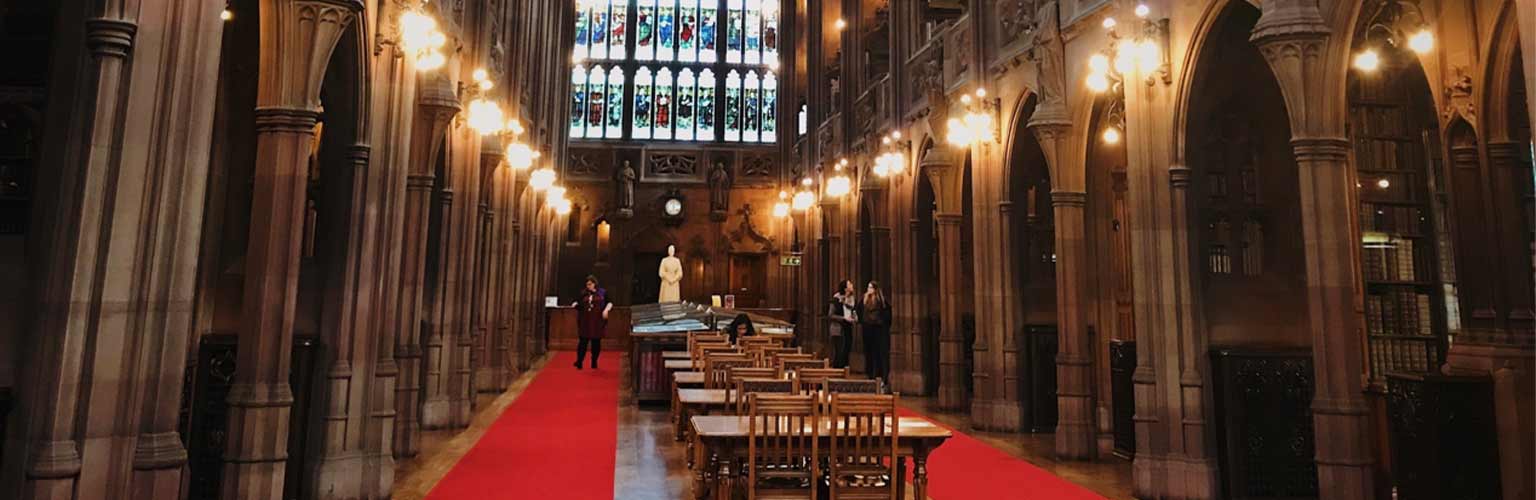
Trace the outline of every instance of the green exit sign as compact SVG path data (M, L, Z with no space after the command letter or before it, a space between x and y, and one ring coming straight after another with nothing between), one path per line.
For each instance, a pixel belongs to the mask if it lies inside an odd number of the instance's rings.
M802 255L786 255L781 257L781 266L790 267L800 266L802 261Z

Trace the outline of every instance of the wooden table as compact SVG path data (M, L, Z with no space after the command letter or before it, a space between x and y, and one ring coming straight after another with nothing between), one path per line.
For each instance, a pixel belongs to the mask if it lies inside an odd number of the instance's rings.
M700 443L707 462L694 468L694 491L697 498L707 498L709 483L714 482L714 497L720 500L730 500L732 493L733 466L746 457L748 447L749 418L744 416L693 416L690 420L693 431ZM900 431L897 445L896 484L899 498L905 498L906 459L910 457L913 462L913 498L925 499L928 479L926 466L929 454L953 435L951 431L920 417L899 417ZM819 432L823 452L829 448L830 421L822 420Z
M693 361L688 359L665 359L664 364L664 368L667 370L690 370L694 369Z
M693 415L708 415L713 410L725 410L729 390L722 389L684 388L680 386L676 391L676 400L674 404L675 439L680 441L686 437L687 423Z

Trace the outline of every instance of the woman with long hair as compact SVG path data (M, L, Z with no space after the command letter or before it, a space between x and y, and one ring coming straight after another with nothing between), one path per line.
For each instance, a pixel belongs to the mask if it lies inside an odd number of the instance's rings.
M878 282L870 281L859 305L858 315L862 330L865 359L865 372L868 377L889 381L890 347L890 330L892 321L891 306L880 288Z
M835 369L847 367L852 344L853 327L858 318L856 310L858 301L852 280L844 280L840 281L829 306L830 335L834 350L832 365Z
M730 342L734 344L741 337L747 337L756 335L755 327L749 316L745 313L739 313L726 328Z

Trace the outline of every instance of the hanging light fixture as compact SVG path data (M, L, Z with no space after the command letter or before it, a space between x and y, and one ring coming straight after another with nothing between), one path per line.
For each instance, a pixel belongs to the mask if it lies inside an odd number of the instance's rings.
M567 191L565 187L557 185L552 185L545 190L546 204L551 207L556 206L560 201L564 199Z
M482 97L471 101L468 107L468 114L466 118L469 125L482 135L487 135L500 132L505 125L504 115L499 105L494 102Z
M851 190L851 182L847 175L843 173L844 167L849 162L845 157L834 167L835 175L828 179L825 191L828 196L835 197L841 197L848 194Z
M540 156L539 152L534 150L529 146L521 142L514 142L508 145L505 152L507 161L510 167L517 170L525 170L532 167L534 160Z
M405 9L399 19L399 41L402 51L414 59L414 67L421 71L431 71L441 67L447 62L440 49L446 44L446 36L438 30L436 20L422 11L419 7Z
M1382 54L1377 48L1390 47L1406 48L1416 54L1423 55L1433 51L1435 44L1435 37L1428 22L1416 2L1404 0L1386 0L1376 4L1374 9L1366 17L1366 29L1360 45L1363 46L1353 59L1353 67L1367 73L1376 71L1382 63Z

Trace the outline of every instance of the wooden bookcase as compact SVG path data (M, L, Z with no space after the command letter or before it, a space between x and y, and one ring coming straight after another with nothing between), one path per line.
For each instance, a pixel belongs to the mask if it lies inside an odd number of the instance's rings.
M1356 81L1350 104L1355 173L1359 188L1358 224L1361 237L1359 256L1363 281L1367 368L1373 386L1382 387L1387 372L1424 373L1436 369L1445 358L1447 315L1441 245L1444 224L1438 186L1438 142L1433 130L1421 130L1400 82L1382 76Z

